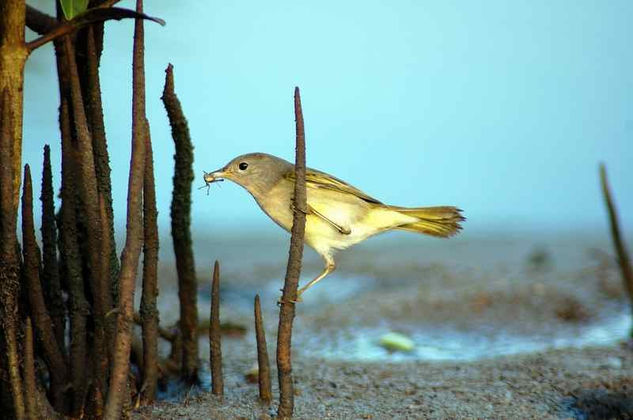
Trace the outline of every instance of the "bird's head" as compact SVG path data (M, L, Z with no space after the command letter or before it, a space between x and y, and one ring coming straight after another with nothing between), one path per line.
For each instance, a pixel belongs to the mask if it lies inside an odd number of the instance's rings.
M251 153L236 157L221 169L209 173L205 173L204 179L207 184L221 180L226 179L230 180L240 185L254 195L264 194L277 184L286 172L292 169L292 164L280 158L264 153Z

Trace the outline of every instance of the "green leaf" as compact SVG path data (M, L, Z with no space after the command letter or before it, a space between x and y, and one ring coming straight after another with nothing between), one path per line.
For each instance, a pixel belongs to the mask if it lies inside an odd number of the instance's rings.
M70 20L76 16L86 11L88 4L88 0L59 0L64 14L67 20Z

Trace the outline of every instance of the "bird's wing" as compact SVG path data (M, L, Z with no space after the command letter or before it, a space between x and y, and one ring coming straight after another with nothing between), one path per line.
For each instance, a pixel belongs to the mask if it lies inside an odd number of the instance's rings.
M382 204L380 201L370 196L358 189L335 177L326 173L313 169L307 167L306 174L306 188L316 188L325 189L341 193L353 195L367 202L371 203ZM295 174L294 169L288 172L283 176L287 179L295 183Z
M333 221L329 218L318 211L312 206L308 204L308 214L313 214L320 218L333 227L340 233L344 235L348 235L352 232L350 228L337 223Z

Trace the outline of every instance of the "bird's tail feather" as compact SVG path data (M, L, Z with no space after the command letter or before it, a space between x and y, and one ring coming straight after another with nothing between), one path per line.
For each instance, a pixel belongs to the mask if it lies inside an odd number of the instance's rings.
M398 226L396 229L426 234L439 237L449 237L458 233L462 228L460 222L465 220L461 213L461 209L450 206L439 206L435 207L406 208L400 207L390 207L390 209L395 210L402 214L420 219L418 221Z

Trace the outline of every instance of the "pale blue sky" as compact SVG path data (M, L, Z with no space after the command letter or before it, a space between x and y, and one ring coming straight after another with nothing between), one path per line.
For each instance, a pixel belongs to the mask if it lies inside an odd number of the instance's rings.
M633 120L633 1L618 1L414 1L318 1L278 0L274 1L147 1L146 13L166 19L167 25L146 24L147 106L154 145L160 228L168 230L174 150L166 115L160 99L167 62L175 65L176 89L188 118L195 149L196 187L202 185L202 171L216 169L238 154L262 150L292 160L294 152L293 87L301 88L305 116L308 165L332 173L387 203L408 206L453 204L463 208L468 219L465 232L504 227L511 229L594 229L606 226L597 178L598 161L606 161L625 227L633 226ZM113 173L115 210L120 232L124 225L131 128L131 72L132 22L109 22L101 76ZM39 168L43 143L51 142L55 169L60 167L57 122L58 98L52 47L37 51L27 64L24 162ZM227 182L206 192L193 191L193 226L213 232L236 227L276 229L245 191Z

